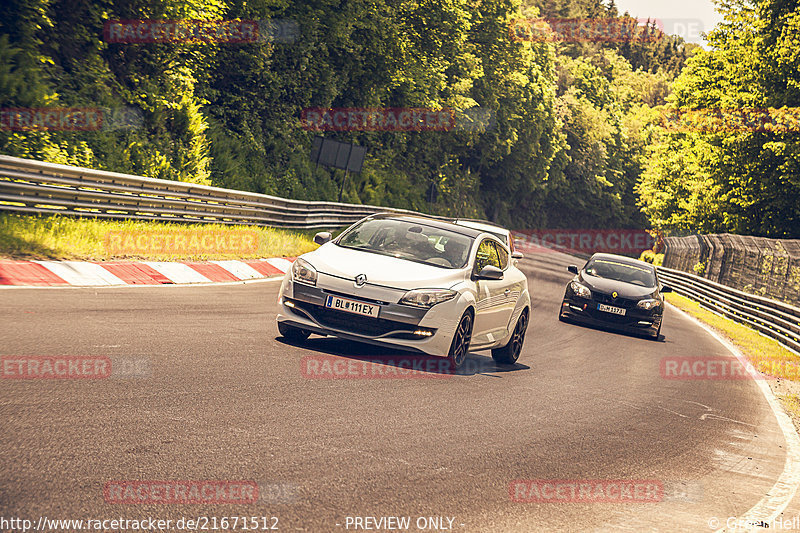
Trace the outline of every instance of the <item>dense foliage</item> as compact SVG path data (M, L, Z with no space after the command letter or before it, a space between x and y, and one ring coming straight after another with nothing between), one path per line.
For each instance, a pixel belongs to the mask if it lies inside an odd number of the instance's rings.
M652 139L650 164L638 188L643 207L653 224L674 233L738 233L762 236L800 238L800 82L800 3L796 0L727 0L721 7L726 19L708 35L712 48L692 57L674 84L666 111L718 112L732 123L733 119L763 116L765 108L792 118L784 129L755 123L753 128L713 127L698 132L693 128L661 131Z
M492 115L482 127L437 131L371 131L323 132L326 137L364 145L368 150L363 172L348 177L343 200L461 216L485 217L517 227L656 227L684 231L700 230L787 234L787 224L797 225L797 140L789 135L756 133L730 136L666 132L659 126L662 109L728 105L781 106L797 102L797 6L766 0L753 7L740 3L727 7L727 22L711 34L714 50L706 52L646 26L647 39L625 38L608 42L556 42L515 39L509 27L519 19L596 18L636 22L601 0L258 0L157 0L9 0L0 27L0 108L83 107L136 110L138 122L94 131L0 131L0 153L306 199L336 200L344 172L314 165L309 158L315 132L302 128L300 118L305 108L449 108L467 114L477 109ZM111 43L103 35L106 21L135 19L286 20L298 25L297 39L243 43Z

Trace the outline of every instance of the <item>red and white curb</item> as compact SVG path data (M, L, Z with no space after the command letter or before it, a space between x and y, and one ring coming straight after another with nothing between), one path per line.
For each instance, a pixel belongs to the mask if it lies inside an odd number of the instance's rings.
M271 258L256 260L238 260L195 262L155 262L151 261L133 262L28 261L0 260L0 286L66 286L97 287L108 286L227 283L271 278L282 275L290 268L294 258Z

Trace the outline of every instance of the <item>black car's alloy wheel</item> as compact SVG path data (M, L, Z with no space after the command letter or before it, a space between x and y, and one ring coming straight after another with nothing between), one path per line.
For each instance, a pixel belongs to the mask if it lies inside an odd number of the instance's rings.
M527 311L523 311L522 315L520 316L512 334L511 338L508 344L501 348L492 350L492 356L495 361L502 364L514 364L518 359L523 346L528 322L528 315Z
M459 369L463 364L468 354L472 331L473 323L471 312L465 312L461 319L454 335L448 355L453 371Z

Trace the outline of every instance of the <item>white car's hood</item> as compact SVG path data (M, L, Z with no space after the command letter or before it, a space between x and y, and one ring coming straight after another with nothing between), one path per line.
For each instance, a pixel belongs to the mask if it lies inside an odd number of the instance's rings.
M359 274L367 275L367 283L408 290L420 288L448 288L465 279L465 270L447 269L383 255L341 247L333 243L327 243L316 250L300 256L310 263L318 272L353 280Z

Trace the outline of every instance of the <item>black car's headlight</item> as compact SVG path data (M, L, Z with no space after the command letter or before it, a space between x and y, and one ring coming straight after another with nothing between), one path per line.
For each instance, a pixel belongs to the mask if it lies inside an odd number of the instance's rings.
M637 308L646 310L650 310L659 307L661 304L660 300L656 299L646 299L640 300L637 304Z
M313 285L316 285L317 277L317 271L312 265L305 260L299 258L294 261L292 268L292 280Z
M417 289L409 291L400 299L399 303L424 308L430 308L437 304L450 300L456 297L458 293L455 291L447 289Z
M589 288L581 284L576 281L572 281L570 284L571 289L575 295L582 298L591 299L592 296Z

